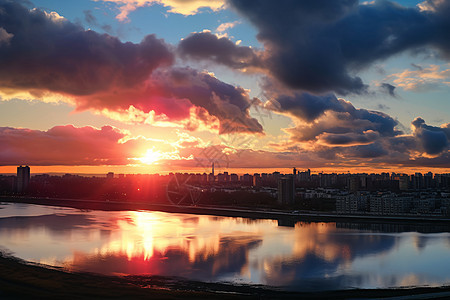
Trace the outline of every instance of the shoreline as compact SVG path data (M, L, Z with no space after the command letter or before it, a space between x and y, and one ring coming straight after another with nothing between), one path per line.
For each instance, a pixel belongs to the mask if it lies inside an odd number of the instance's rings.
M396 216L374 215L367 214L363 215L347 215L330 212L305 211L297 212L263 209L252 209L245 207L196 206L179 206L164 204L137 202L104 201L94 200L72 199L33 197L22 197L0 196L0 202L15 203L22 203L75 208L80 209L85 209L110 211L125 210L140 210L159 211L171 213L179 213L209 215L231 217L241 217L255 219L267 219L280 220L284 221L282 226L292 226L299 221L324 222L348 222L371 223L402 224L437 224L450 225L450 218L437 217L431 216Z

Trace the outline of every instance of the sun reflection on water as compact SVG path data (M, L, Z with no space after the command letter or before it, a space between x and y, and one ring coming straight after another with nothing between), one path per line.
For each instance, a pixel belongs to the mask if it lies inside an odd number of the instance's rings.
M65 267L70 270L93 272L107 274L153 274L167 276L177 276L206 281L227 281L265 284L303 289L316 287L335 289L343 286L376 287L426 283L430 285L450 281L450 233L423 234L415 232L386 233L374 231L362 231L333 223L297 222L294 227L280 226L277 220L262 220L142 211L121 211L117 212L66 210L62 213L40 207L36 214L19 212L23 217L16 218L6 209L0 210L0 247L7 249L23 259Z

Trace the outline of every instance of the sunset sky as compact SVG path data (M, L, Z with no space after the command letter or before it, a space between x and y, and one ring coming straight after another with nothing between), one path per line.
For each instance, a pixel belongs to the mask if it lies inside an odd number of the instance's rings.
M450 173L450 0L359 1L355 0L257 0L23 0L0 0L0 173L13 173L17 165L29 164L34 172L101 173L161 173L185 171L208 172L213 161L218 171L241 172L285 171L294 166L301 170L309 168L315 172L418 172Z

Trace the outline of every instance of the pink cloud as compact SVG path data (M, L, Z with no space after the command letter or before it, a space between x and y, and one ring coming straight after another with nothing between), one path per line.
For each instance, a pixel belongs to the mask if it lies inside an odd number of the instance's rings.
M40 165L119 165L128 164L131 157L136 154L137 146L143 141L135 140L130 140L122 143L120 139L124 139L127 135L119 129L109 126L104 126L100 129L94 128L89 126L78 128L71 125L57 126L45 131L4 127L0 127L0 143L2 146L0 152L0 165L17 165L21 164Z
M100 92L75 98L79 110L90 109L98 110L107 109L113 111L125 111L132 106L143 114L153 110L158 115L164 114L170 121L183 123L186 129L192 129L187 122L191 117L192 107L201 108L194 110L198 119L208 124L210 117L216 118L220 123L219 133L242 132L262 133L263 129L257 120L249 116L249 109L252 102L246 90L224 83L208 73L201 72L188 68L172 68L155 71L146 81L133 88L114 88ZM138 119L137 122L143 121Z
M18 3L9 3L2 7L3 14L9 17L0 19L1 36L8 32L8 44L0 46L0 96L6 99L19 98L28 93L24 98L60 99L75 105L78 110L90 109L99 112L108 112L112 115L127 113L129 121L145 122L144 115L154 113L156 119L184 124L186 129L196 129L200 126L187 126L194 123L192 112L198 112L197 118L203 120L214 118L220 122L220 133L232 123L234 132L263 132L262 127L255 119L251 118L248 111L251 101L248 94L244 89L227 84L208 74L187 68L172 68L175 58L173 47L152 35L146 36L140 43L122 42L117 38L89 30L85 30L54 13L47 13L37 9L29 10ZM136 114L135 121L129 111L132 106Z

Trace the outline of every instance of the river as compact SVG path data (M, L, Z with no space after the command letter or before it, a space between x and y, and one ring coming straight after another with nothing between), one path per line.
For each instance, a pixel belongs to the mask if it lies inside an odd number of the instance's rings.
M360 288L383 288L450 285L450 231L448 226L340 223L334 222L300 222L288 224L275 220L184 214L149 211L91 211L68 208L26 204L0 203L0 249L24 260L63 267L70 271L84 271L112 275L126 275L131 274L173 276L209 282L230 282L236 284L259 284L278 287L284 290L309 291Z

